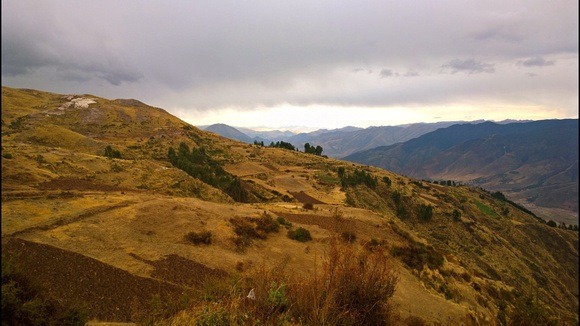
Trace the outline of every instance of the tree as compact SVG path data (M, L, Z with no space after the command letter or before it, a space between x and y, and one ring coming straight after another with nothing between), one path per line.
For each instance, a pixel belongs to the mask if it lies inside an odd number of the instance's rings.
M320 156L322 155L323 148L319 145L317 145L314 151L314 154Z

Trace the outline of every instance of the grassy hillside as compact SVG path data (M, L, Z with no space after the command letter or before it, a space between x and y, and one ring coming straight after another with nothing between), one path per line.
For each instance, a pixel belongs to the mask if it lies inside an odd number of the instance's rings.
M384 319L396 325L439 324L491 324L550 321L574 324L578 322L578 233L551 227L508 202L481 189L433 184L400 176L385 170L278 148L261 147L230 140L198 129L161 110L134 100L108 100L89 95L63 95L2 87L2 185L3 299L13 304L10 316L24 320L50 315L59 320L119 321L166 325L258 323L265 324L334 324L344 322L376 324ZM30 310L32 297L18 296L18 285L31 287L38 294L35 309ZM186 147L188 164L170 159L170 148L177 152ZM237 198L223 181L234 182L247 196ZM253 288L256 300L245 298Z

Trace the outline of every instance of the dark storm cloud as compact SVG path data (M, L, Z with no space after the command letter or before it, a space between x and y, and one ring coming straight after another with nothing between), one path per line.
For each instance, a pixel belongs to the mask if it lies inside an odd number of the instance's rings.
M106 46L106 39L98 33L82 34L75 30L67 30L76 26L67 26L59 23L59 17L49 14L45 17L30 17L31 20L20 20L13 16L5 15L6 11L10 14L10 9L3 10L2 47L2 76L17 76L29 74L43 68L52 71L64 80L77 81L85 81L93 79L103 80L113 85L119 85L125 82L136 82L143 76L136 69L129 64L129 60L124 58L112 48ZM39 3L36 9L42 13L47 3ZM64 13L60 19L66 20L68 17ZM3 28L6 20L9 27ZM31 13L21 13L23 17ZM90 14L86 17L90 20Z
M453 74L459 72L464 72L469 74L482 73L495 73L494 65L489 63L484 63L474 59L468 59L462 60L458 59L454 59L449 62L441 66L446 70L449 70Z
M411 102L426 105L439 101L466 98L483 93L490 99L527 88L520 82L507 82L497 93L488 93L506 79L526 75L514 69L543 65L543 71L561 79L543 86L545 95L553 88L571 84L572 73L562 74L561 64L573 65L577 62L578 42L578 3L563 0L554 2L528 1L524 4L507 1L466 2L462 1L318 1L168 1L160 2L124 1L2 0L2 84L64 92L96 93L106 97L134 97L158 106L203 109L230 107L246 109L283 103L372 106L398 105ZM465 83L464 78L474 79L469 88L456 87L455 83ZM554 90L561 98L562 90ZM564 93L570 94L573 84Z

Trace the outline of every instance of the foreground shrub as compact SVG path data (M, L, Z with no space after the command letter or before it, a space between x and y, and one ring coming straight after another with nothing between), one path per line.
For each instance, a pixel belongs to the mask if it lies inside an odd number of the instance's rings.
M341 244L336 239L331 242L328 256L322 264L315 267L313 271L289 276L286 272L286 260L275 266L266 266L265 262L242 274L232 275L229 281L221 279L214 279L215 285L205 287L212 289L211 296L204 295L205 300L165 321L162 325L178 326L183 325L389 325L395 321L391 301L398 279L384 251L369 252L365 249L358 251L349 245Z
M383 251L371 252L365 250L358 252L348 246L343 246L332 243L328 259L324 265L321 275L316 273L291 288L289 294L292 305L292 315L301 322L308 325L389 325L392 321L393 310L390 300L394 293L398 279Z

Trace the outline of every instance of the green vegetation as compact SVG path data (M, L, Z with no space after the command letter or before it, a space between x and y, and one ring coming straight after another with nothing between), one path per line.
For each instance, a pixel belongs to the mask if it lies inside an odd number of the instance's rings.
M306 242L312 240L311 234L310 234L309 230L306 229L302 227L297 228L299 229L293 230L289 230L287 236L291 239L301 242Z
M418 207L417 211L417 215L420 220L425 221L429 221L432 219L433 215L433 207L432 205L428 205L422 204Z
M557 223L555 221L551 220L549 220L546 224L549 226L553 227L557 227Z
M390 178L386 176L385 175L382 179L386 186L389 187L391 186L392 182Z
M454 209L452 213L452 217L454 222L459 222L461 219L461 212L459 210L455 209Z
M377 178L368 173L363 170L355 169L353 173L349 175L345 170L343 166L338 169L338 175L340 179L342 187L345 188L349 187L353 187L357 185L362 184L366 185L369 189L376 189L378 181Z
M282 225L288 229L292 227L292 223L288 221L284 218L280 216L278 216L276 221L281 225Z
M411 242L408 246L402 247L393 247L391 251L392 255L396 257L400 257L403 262L412 269L421 270L425 264L430 268L433 269L440 267L444 261L443 256L431 246L428 246L418 242Z
M481 202L476 200L475 203L475 204L480 211L488 216L496 219L500 217L497 213L496 213L488 206Z
M104 156L110 158L121 158L121 153L119 150L115 150L109 145L108 144L105 148L104 152Z
M339 184L340 180L335 176L325 172L316 172L316 177L319 183L323 185L329 185L333 186Z
M305 143L304 148L305 148L304 152L320 156L322 155L323 148L319 145L315 146L317 147L312 146L308 143Z
M296 150L295 146L294 146L290 143L282 141L277 141L276 143L272 142L271 143L269 146L270 147L281 148L290 150L294 151Z
M222 166L216 161L211 158L206 152L204 148L195 148L190 151L188 145L182 142L177 152L171 146L168 151L168 157L171 163L178 168L184 171L190 175L206 183L223 191L227 194L234 200L238 202L248 202L250 197L248 192L240 179L224 170Z

